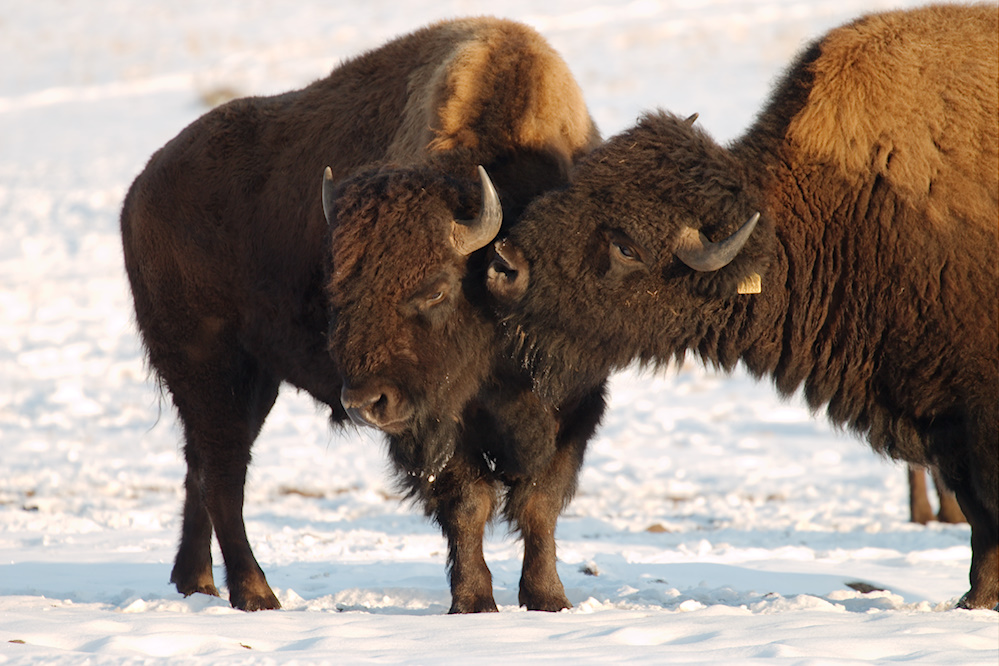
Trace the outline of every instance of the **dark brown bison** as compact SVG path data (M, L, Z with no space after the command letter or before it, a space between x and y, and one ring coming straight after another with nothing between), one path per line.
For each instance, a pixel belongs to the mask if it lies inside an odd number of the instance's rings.
M830 32L802 51L751 128L728 147L719 146L689 118L654 112L591 154L574 174L572 187L535 201L506 241L498 242L487 282L502 307L510 311L508 326L521 358L548 398L574 394L633 361L660 365L691 350L706 362L729 370L741 360L756 377L771 376L781 394L802 390L812 407L826 406L831 420L866 436L876 451L914 463L935 465L955 494L972 528L971 588L960 605L993 608L999 600L999 282L997 142L997 14L995 6L940 6L867 16Z
M124 253L137 321L152 369L170 394L183 425L187 473L182 535L171 579L181 593L217 594L211 571L210 541L213 529L223 553L231 605L248 611L280 607L252 553L242 520L243 491L250 449L284 382L306 391L329 408L334 425L354 419L384 429L401 483L439 523L448 541L453 613L495 610L490 574L482 554L483 531L506 483L506 511L526 543L519 601L531 609L557 610L569 605L555 569L555 520L572 493L585 445L603 412L603 388L553 407L531 394L531 381L506 356L485 296L483 247L540 192L566 182L570 167L600 141L579 89L564 62L535 31L513 22L480 18L436 23L344 63L323 79L289 94L236 100L207 113L154 154L125 197L121 219Z

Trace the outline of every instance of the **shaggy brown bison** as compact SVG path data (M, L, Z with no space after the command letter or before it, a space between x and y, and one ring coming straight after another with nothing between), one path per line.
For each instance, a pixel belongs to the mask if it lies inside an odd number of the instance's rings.
M801 387L810 406L826 406L831 420L866 436L875 450L901 460L936 466L956 496L972 528L971 588L961 606L994 608L999 600L999 290L997 114L997 14L995 6L940 5L910 11L870 15L828 33L799 54L749 131L724 148L686 119L663 112L651 113L591 154L576 170L571 188L539 198L497 249L487 280L501 307L510 311L508 326L519 355L547 397L570 395L634 361L659 365L693 350L704 361L729 370L741 360L756 377L771 376L781 394L791 394Z
M553 407L536 400L528 377L506 357L484 289L485 252L504 220L514 221L532 196L566 181L571 164L600 141L578 87L565 64L540 35L522 25L493 18L441 21L344 63L323 79L289 94L236 100L205 114L153 155L125 198L121 218L125 263L133 294L136 319L152 369L169 392L183 426L187 471L182 533L171 580L180 592L218 594L211 572L210 540L214 529L224 558L231 605L248 611L280 607L249 545L242 517L243 491L250 449L284 382L303 390L330 408L334 425L354 419L384 429L401 483L439 523L448 541L453 613L495 610L490 574L482 554L483 530L507 484L505 512L526 542L519 601L531 609L557 610L569 605L555 569L554 522L573 491L584 448L603 411L603 388Z

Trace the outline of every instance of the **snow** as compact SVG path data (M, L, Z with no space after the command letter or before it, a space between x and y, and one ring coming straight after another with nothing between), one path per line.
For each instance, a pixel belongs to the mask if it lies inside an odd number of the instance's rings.
M612 135L655 106L692 114L720 140L733 138L749 123L783 66L808 39L869 9L918 4L875 0L630 2L418 0L357 2L36 0L0 6L0 358L0 664L273 663L745 663L765 659L790 664L920 663L991 664L999 661L999 613L953 609L966 587L970 553L967 525L910 525L904 469L812 415L800 400L781 401L769 385L687 364L656 374L629 369L614 378L610 410L589 451L577 494L558 525L559 571L574 609L557 614L529 613L517 607L520 546L501 523L488 534L487 548L500 614L449 617L444 540L418 508L398 500L378 435L367 431L332 432L308 396L285 390L255 447L244 509L251 543L285 610L243 614L220 598L179 596L168 581L179 529L184 469L173 412L144 368L121 261L116 219L124 192L151 153L207 109L206 101L220 94L270 94L306 84L350 56L438 18L492 12L537 26L569 62L605 135ZM846 586L854 581L883 589L865 595Z

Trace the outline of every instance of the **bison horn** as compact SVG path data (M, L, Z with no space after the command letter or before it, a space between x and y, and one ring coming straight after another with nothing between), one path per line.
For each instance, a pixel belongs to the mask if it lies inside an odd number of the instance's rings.
M757 212L736 232L724 240L712 243L700 231L688 226L683 228L679 235L679 243L675 254L684 264L697 271L715 271L725 266L732 261L743 248L759 219L761 213Z
M499 198L485 169L479 165L478 171L482 185L482 205L478 216L472 220L454 220L452 226L451 241L456 250L463 255L468 255L475 251L484 247L494 239L499 232L502 221L502 209Z
M333 210L334 188L333 174L331 169L328 165L323 173L322 194L322 202L324 215L329 225L333 224L332 218Z

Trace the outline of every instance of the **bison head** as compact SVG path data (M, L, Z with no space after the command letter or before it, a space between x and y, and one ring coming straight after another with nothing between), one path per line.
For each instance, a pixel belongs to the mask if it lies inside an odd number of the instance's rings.
M536 199L505 240L498 241L486 278L518 356L535 378L536 386L548 398L559 400L635 360L661 364L683 355L686 349L721 344L708 333L709 322L747 305L746 297L738 297L739 286L765 271L772 229L766 220L756 230L760 201L738 159L692 125L694 121L659 112L645 116L636 127L612 139L588 156L575 172L571 186ZM737 358L720 360L734 365Z
M342 405L356 423L377 427L389 435L390 451L395 463L411 474L430 476L437 473L452 455L463 411L489 373L495 353L494 326L487 311L481 277L484 261L481 251L499 232L502 216L499 201L486 173L480 168L482 202L468 182L449 178L430 168L389 168L363 172L335 185L328 169L323 184L323 205L331 229L327 290L330 313L328 347L343 376Z

